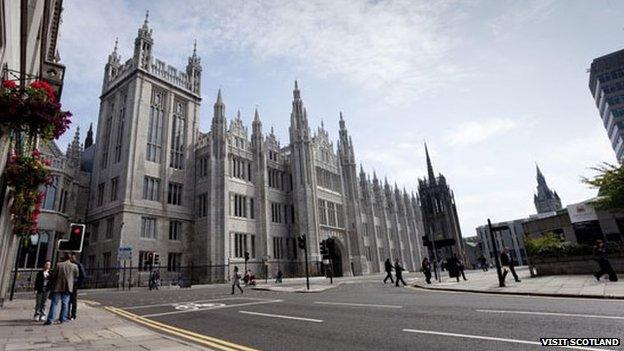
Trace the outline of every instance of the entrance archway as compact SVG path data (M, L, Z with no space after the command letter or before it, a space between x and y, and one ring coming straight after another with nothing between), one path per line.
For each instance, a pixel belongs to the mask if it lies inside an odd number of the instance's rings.
M343 275L342 258L342 252L340 248L340 245L334 245L334 250L332 258L332 263L333 273L334 277L342 277Z

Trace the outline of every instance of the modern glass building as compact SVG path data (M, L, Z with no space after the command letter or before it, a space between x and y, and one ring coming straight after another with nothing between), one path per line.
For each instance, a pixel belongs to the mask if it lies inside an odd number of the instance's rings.
M589 83L589 87L595 101L601 117L618 160L624 161L624 49L613 53L594 59L591 65Z

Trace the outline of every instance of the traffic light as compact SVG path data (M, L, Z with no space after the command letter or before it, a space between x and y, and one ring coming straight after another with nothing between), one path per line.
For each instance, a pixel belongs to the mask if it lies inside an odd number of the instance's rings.
M301 235L297 237L298 245L299 249L305 250L306 248L306 239L305 235Z
M145 257L144 267L151 269L152 265L153 267L154 253L152 252L148 252L146 258Z
M81 224L71 223L70 228L69 239L63 239L58 241L58 251L81 252L82 250L84 239L85 229L85 225Z
M155 267L159 267L160 265L160 258L159 254L155 253L153 253L153 263Z
M335 239L331 238L330 238L326 240L326 245L327 255L331 258L333 258L335 255L336 250L335 247Z
M320 253L322 256L326 256L330 253L328 251L327 244L326 240L324 240L320 242Z
M244 253L244 257L245 261L248 261L250 257L250 256L249 252L245 251Z

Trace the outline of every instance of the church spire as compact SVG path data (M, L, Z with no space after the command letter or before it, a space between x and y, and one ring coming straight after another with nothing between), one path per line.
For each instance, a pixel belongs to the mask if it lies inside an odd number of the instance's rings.
M433 169L432 164L428 151L427 145L425 142L424 144L426 156L427 168L429 181L431 184L435 184L436 180L435 179L435 175Z
M534 202L537 212L540 213L554 212L562 208L561 201L557 193L548 187L545 178L538 165L536 163L537 194L534 195Z
M88 131L87 132L86 138L84 143L84 147L85 149L93 145L93 136L92 123L91 123Z

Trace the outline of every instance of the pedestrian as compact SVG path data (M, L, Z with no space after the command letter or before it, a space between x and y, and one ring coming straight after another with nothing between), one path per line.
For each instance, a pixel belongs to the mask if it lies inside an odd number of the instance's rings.
M51 262L50 260L46 260L43 267L37 274L35 280L34 289L36 293L36 303L35 307L34 320L39 321L43 321L45 318L45 307L46 303L49 293L49 287L50 279L51 271L50 273Z
M458 283L459 281L459 261L457 258L456 254L452 254L454 255L446 259L446 268L449 274L449 277L458 279L457 280Z
M597 240L593 250L595 259L599 265L600 270L596 273L594 275L597 281L600 281L600 278L606 273L609 277L609 281L616 281L618 280L617 276L608 259L606 249L603 240Z
M509 249L506 247L504 247L500 255L500 260L504 270L502 275L503 281L504 282L506 277L509 272L511 272L513 277L516 282L520 282L521 281L518 277L515 271L514 266L514 262L513 258L509 253Z
M392 275L392 272L393 266L389 258L387 258L384 264L385 266L386 277L385 277L383 281L385 285L388 279L390 279L391 283L395 283L394 282Z
M86 276L86 273L82 264L78 261L75 253L71 253L70 258L71 262L77 265L79 272L78 276L74 280L73 290L70 298L69 307L69 314L68 318L72 320L76 320L77 309L77 305L78 289L81 288L83 283Z
M240 284L240 281L241 277L238 271L238 267L236 265L234 268L234 272L232 278L233 281L232 286L232 290L231 294L235 294L235 287L239 287L238 288L240 291L242 295L243 291L243 290Z
M159 289L158 285L159 287L160 274L158 269L157 269L150 272L149 283L148 281L149 290L157 290Z
M70 259L70 255L67 252L64 256L64 261L58 264L52 273L51 286L52 295L51 302L45 325L49 325L53 322L57 306L60 300L61 304L60 323L67 322L68 309L68 305L71 293L73 290L74 279L79 274L79 270L76 264L72 263Z
M463 260L461 256L459 256L456 254L454 254L455 261L457 262L458 270L462 277L465 282L467 279L464 272L465 268L465 265ZM456 279L459 279L459 275L458 273L458 278Z
M278 271L276 277L276 283L282 283L283 275L283 271L282 273L281 269L278 269Z
M480 263L481 269L485 272L489 271L488 270L488 266L486 258L482 254L478 259L479 265Z
M399 285L399 281L403 283L403 287L407 285L403 279L402 275L402 271L405 269L399 264L399 260L397 259L396 258L394 267L395 273L396 282L395 286L398 287Z
M249 286L248 285L251 279L251 271L249 270L247 270L244 275L243 278L243 282L245 286Z
M423 273L424 273L427 284L431 284L431 276L432 278L431 269L431 265L427 257L426 256L423 260L421 265Z

